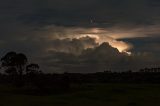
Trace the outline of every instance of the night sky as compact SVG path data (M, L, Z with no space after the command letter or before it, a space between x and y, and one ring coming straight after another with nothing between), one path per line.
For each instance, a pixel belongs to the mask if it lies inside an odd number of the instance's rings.
M4 0L0 2L0 55L2 56L10 51L22 52L28 56L29 60L39 64L44 72L95 72L107 70L120 71L126 71L130 69L135 70L146 67L155 67L160 66L160 0Z

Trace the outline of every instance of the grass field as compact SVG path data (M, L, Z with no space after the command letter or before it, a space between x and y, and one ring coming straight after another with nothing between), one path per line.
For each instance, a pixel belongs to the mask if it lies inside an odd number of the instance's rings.
M76 85L72 86L71 90L65 93L59 94L54 94L39 96L20 93L17 93L18 89L17 88L0 86L0 106L160 106L160 85L156 84L84 84L82 85Z

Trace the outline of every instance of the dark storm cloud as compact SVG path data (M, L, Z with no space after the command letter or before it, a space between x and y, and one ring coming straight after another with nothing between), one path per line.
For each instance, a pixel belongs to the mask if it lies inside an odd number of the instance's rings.
M155 56L159 56L159 41L160 31L160 4L159 0L84 0L30 0L0 0L0 55L3 55L7 52L12 50L15 51L23 52L34 61L35 61L49 71L59 70L64 71L60 68L64 67L76 69L82 70L86 69L87 70L102 70L108 67L118 69L128 66L128 68L133 66L140 67L140 62L142 67L146 63L156 63L152 61L155 60ZM127 49L131 50L131 47L128 48L129 43L133 44L132 52L136 54L132 57L125 56L118 52L112 47L108 46L103 48L104 50L100 50L102 54L98 56L99 50L95 49L91 50L84 55L83 53L87 47L98 47L97 41L109 42L113 45L121 45L126 46L127 44ZM100 28L100 32L96 31L97 30L92 31L92 28ZM153 39L144 41L142 41L149 38L144 38L146 37L155 38ZM134 39L135 37L143 37L142 40L137 39ZM126 40L123 38L133 38L134 40ZM92 35L96 33L99 39ZM94 59L95 63L99 64L92 64L92 59ZM80 38L78 37L82 35L86 35ZM47 59L45 63L43 59ZM110 60L107 64L106 60ZM104 55L105 52L108 56ZM109 54L113 54L110 57ZM125 41L130 43L123 42ZM110 58L115 57L117 58Z
M101 72L106 70L119 71L126 71L130 69L134 70L132 71L136 71L140 68L142 68L148 66L154 66L155 63L154 62L150 56L149 54L142 54L129 56L125 53L120 53L116 48L112 48L108 43L104 43L99 46L91 49L89 49L83 50L82 54L78 55L78 56L68 53L67 53L52 51L49 52L49 55L43 58L43 62L45 59L45 66L47 66L50 70L54 70L54 72L65 72L63 71L72 72L76 72L74 73L81 72L88 73L92 72L96 72L100 71ZM145 62L144 60L145 58Z
M68 25L79 25L83 24L86 25L90 23L90 19L93 19L95 22L100 23L107 23L112 24L123 23L145 24L149 24L153 23L153 19L155 21L159 21L160 16L159 7L160 2L157 0L87 0L83 1L79 0L15 0L9 1L11 0L4 0L6 1L1 1L0 5L1 9L1 14L2 18L4 14L6 19L11 20L15 19L15 21L18 20L24 22L28 22L36 24L47 24Z
M94 38L86 37L81 37L83 38L75 39L76 38L72 39L68 39L70 38L60 40L58 39L53 40L53 44L52 49L55 51L63 52L67 53L76 54L76 55L81 54L83 50L89 48L93 48L97 46L98 46L98 45L95 40Z

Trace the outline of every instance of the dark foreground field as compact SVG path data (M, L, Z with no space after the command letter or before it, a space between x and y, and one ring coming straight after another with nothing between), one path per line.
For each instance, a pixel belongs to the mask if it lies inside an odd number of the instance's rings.
M7 86L0 86L0 106L160 106L160 85L156 84L84 84L80 85L75 85L68 91L64 93L51 94L41 95L27 94L23 93L23 88L20 89Z

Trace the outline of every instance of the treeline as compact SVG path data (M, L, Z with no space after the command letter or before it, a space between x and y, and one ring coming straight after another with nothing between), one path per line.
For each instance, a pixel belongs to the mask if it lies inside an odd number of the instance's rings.
M41 71L39 65L34 63L30 63L25 55L21 53L11 52L10 52L1 58L1 70L4 70L5 73L1 73L0 76L0 84L11 84L18 87L27 86L27 87L36 88L36 89L49 91L51 89L57 91L64 91L69 89L72 84L94 83L160 83L160 68L144 68L137 72L128 71L126 72L115 72L109 71L93 73L88 73L84 74L80 73L73 73L53 74L46 74Z
M23 84L28 85L34 85L39 87L43 87L47 86L49 87L54 86L55 88L58 87L62 86L65 87L69 86L70 84L74 84L91 83L160 83L160 72L144 72L138 71L140 72L133 72L130 71L126 72L107 72L89 73L88 74L82 73L72 73L54 74L46 74L42 73L30 74L24 74L23 77ZM0 83L10 83L15 84L17 83L19 79L18 76L13 75L1 74L0 75Z

